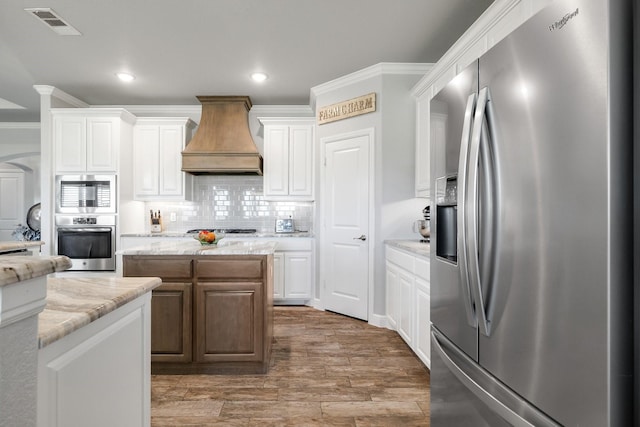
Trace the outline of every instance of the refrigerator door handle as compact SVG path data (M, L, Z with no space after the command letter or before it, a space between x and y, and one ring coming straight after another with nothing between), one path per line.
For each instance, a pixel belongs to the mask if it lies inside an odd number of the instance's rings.
M476 102L476 94L474 93L468 96L465 112L461 140L457 184L457 192L458 196L457 222L458 228L457 233L458 263L461 280L462 289L465 294L464 299L465 310L468 324L473 327L477 327L477 320L474 312L472 295L466 253L466 229L464 220L466 184L468 173L467 174L468 155L472 126L473 113Z
M466 256L469 272L468 274L471 292L476 305L475 310L480 332L486 336L490 336L490 325L487 319L485 304L481 286L479 263L478 224L478 175L480 159L480 145L484 131L485 110L489 99L489 88L485 87L480 90L474 116L473 126L468 155L469 159L465 205L463 211L464 219L463 223L466 235L467 245L462 247L469 252Z
M560 425L532 405L524 399L505 386L479 365L462 352L436 329L432 327L431 332L431 347L434 357L438 357L444 364L452 375L491 410L515 427L559 427Z

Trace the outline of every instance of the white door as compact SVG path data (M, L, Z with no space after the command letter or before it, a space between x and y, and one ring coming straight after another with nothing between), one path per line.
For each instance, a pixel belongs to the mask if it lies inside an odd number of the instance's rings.
M323 211L322 265L321 276L323 305L326 309L364 320L368 320L370 277L370 241L369 236L370 190L370 145L373 140L373 129L324 139L321 141L324 154L324 165L322 177L323 201Z
M18 224L26 225L26 212L24 198L24 172L20 171L16 172L0 172L0 241L7 241L14 240L11 234L16 229Z

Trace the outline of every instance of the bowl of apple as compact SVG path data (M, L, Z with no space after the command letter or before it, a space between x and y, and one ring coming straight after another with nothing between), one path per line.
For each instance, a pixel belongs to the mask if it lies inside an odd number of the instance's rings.
M223 233L205 230L201 230L198 234L193 237L199 241L201 245L215 245L224 237Z

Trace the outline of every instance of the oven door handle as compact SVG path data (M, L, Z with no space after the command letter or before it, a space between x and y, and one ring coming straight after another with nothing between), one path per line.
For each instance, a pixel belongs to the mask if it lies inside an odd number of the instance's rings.
M112 232L112 228L110 227L84 227L80 228L70 227L58 227L57 229L60 233L60 231L67 232Z

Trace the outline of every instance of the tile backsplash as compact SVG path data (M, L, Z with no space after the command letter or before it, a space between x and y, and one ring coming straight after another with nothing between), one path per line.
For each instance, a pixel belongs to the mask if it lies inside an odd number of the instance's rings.
M303 231L313 231L313 220L314 202L285 202L265 201L263 195L263 177L255 176L232 176L200 175L194 177L194 200L190 202L147 202L145 212L160 210L163 218L163 232L183 232L189 229L202 228L254 228L263 232L274 232L275 219L292 217L295 221L296 229ZM175 213L176 221L170 221L171 213ZM150 221L145 217L145 225Z

